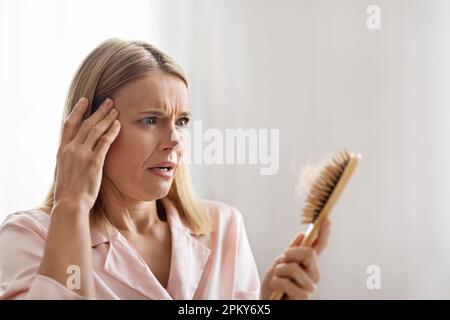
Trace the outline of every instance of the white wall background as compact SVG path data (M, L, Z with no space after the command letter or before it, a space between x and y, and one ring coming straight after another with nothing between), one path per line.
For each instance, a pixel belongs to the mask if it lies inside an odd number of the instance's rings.
M228 202L239 208L244 215L250 240L262 275L275 256L279 254L299 228L301 202L295 192L299 168L343 146L362 152L364 158L354 178L333 212L333 232L328 250L321 257L322 279L315 298L340 298L355 299L378 298L450 298L450 182L450 118L448 105L450 101L450 3L446 1L291 0L275 1L264 0L78 1L17 1L1 0L0 5L0 178L0 218L11 212L35 206L45 194L53 174L55 153L64 96L73 73L83 57L97 44L108 37L139 38L160 46L184 66L191 81L191 108L196 119L203 120L205 128L280 128L280 172L273 176L261 176L256 165L193 165L200 196ZM382 290L369 291L366 287L366 267L373 264L381 266ZM382 29L375 31L366 29L366 8L372 3L381 7Z
M150 7L148 1L134 1L133 6L127 7L124 1L71 1L45 0L41 1L23 0L18 1L0 0L0 106L2 115L0 119L0 168L1 172L0 195L0 218L8 213L33 207L41 201L47 192L53 175L58 140L64 101L71 79L77 67L92 48L107 38L114 36L129 38L149 38Z

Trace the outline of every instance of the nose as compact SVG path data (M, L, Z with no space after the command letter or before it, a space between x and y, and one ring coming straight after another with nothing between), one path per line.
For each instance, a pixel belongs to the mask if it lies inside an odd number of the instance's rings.
M170 150L177 151L181 149L182 143L182 137L180 133L174 128L172 127L168 135L166 135L166 140L162 143L163 150Z

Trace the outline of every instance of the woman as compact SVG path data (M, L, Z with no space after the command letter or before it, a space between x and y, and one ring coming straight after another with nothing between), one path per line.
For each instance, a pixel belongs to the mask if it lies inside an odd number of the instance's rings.
M312 249L296 247L303 235L298 236L284 253L273 262L261 285L240 212L235 208L223 203L196 199L190 189L187 167L183 160L182 136L189 119L187 81L183 72L176 62L155 47L145 43L109 39L90 53L77 71L67 97L53 184L43 206L36 210L22 211L9 215L0 228L0 298L8 299L268 299L273 290L285 292L287 299L306 299L313 293L319 277L316 254L325 247L329 233L328 221Z

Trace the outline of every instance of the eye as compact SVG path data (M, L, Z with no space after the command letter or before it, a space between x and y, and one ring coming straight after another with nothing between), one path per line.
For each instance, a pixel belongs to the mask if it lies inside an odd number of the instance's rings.
M189 122L190 119L186 117L182 118L181 118L177 120L176 125L182 128L186 127Z
M156 124L156 117L152 116L154 117L146 117L143 119L141 120L143 121L145 125L152 125Z

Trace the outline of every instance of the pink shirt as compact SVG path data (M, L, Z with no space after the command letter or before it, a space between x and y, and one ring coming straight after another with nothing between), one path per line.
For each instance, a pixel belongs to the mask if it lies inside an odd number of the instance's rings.
M93 268L97 299L259 299L260 283L257 267L248 240L241 214L237 209L220 202L201 200L212 219L214 230L209 241L203 236L195 236L181 220L177 210L171 201L166 198L163 202L171 232L172 248L170 273L167 288L163 287L155 277L142 257L118 230L108 232L95 228L91 229ZM0 299L80 299L80 296L53 279L37 273L43 253L50 216L42 211L19 211L8 216L0 227Z

